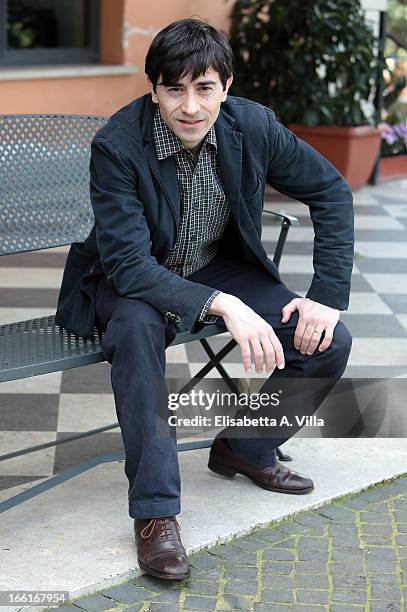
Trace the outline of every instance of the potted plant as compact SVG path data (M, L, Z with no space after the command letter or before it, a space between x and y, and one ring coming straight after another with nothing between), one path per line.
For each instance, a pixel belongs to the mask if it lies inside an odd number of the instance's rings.
M237 0L232 11L230 40L236 61L236 77L230 93L258 101L274 110L279 119L300 137L318 150L338 168L353 189L361 187L369 178L380 148L380 130L374 126L372 98L374 94L378 63L375 37L365 22L359 0Z

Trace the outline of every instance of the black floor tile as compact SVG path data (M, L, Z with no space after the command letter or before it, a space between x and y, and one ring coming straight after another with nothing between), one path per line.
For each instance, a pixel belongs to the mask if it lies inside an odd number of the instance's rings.
M354 262L358 269L363 273L407 273L407 262L405 259L387 258L386 259L365 257L356 257Z
M379 205L371 204L372 205L362 204L354 204L354 209L355 215L388 215L390 216L388 212Z
M282 262L284 259L284 255L313 255L313 242L291 242L287 239L282 257ZM262 243L267 253L274 253L277 241L267 241L263 240Z
M21 485L27 483L36 481L49 476L50 475L36 476L16 476L13 475L9 476L0 476L0 490L5 490L12 487Z
M396 229L392 230L388 229L360 229L355 232L356 240L363 241L373 241L394 243L395 242L407 242L407 230Z
M69 442L64 443L55 447L54 473L58 473L62 471L100 455L123 451L123 444L120 429L104 432L82 438ZM57 440L62 440L76 433L63 432L57 434Z
M359 338L386 338L390 337L397 338L407 338L407 331L393 315L378 315L362 314L358 315L342 312L340 317L343 323L345 324L352 336Z
M1 308L56 308L59 291L58 289L53 289L15 288L1 288Z
M0 257L0 267L21 267L30 268L34 267L49 268L63 268L67 257L67 253L52 253L36 252L34 256L31 252L26 253L21 253L10 255Z
M61 389L61 393L90 393L94 394L101 393L112 393L112 389L110 379L110 374L111 366L107 361L95 364L66 370L62 373Z
M55 431L57 427L59 403L59 396L56 394L0 394L0 431L45 431L43 432Z
M384 302L390 307L393 313L398 314L407 314L407 294L383 293L378 294Z

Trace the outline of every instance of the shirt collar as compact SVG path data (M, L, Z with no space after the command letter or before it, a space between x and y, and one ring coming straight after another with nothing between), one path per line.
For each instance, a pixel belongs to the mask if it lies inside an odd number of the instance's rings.
M154 140L157 157L160 160L164 159L183 150L187 150L182 143L166 124L161 115L158 103L154 116L153 128ZM202 147L211 144L217 152L217 144L214 126L212 126L204 139Z

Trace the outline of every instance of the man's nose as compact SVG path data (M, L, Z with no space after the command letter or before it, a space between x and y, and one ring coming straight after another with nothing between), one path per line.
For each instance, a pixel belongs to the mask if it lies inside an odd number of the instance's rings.
M199 110L199 103L195 96L195 93L193 92L190 93L186 92L183 99L181 110L186 114L190 116L194 116Z

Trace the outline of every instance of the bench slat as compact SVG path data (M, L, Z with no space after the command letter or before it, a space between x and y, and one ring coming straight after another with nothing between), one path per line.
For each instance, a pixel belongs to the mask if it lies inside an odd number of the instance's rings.
M71 334L55 323L55 315L42 317L8 324L0 326L0 382L15 380L31 376L48 373L100 362L105 360L101 343L103 336L95 327L95 339L84 339ZM197 333L182 332L178 333L171 346L205 338L228 331L224 325L209 325Z

